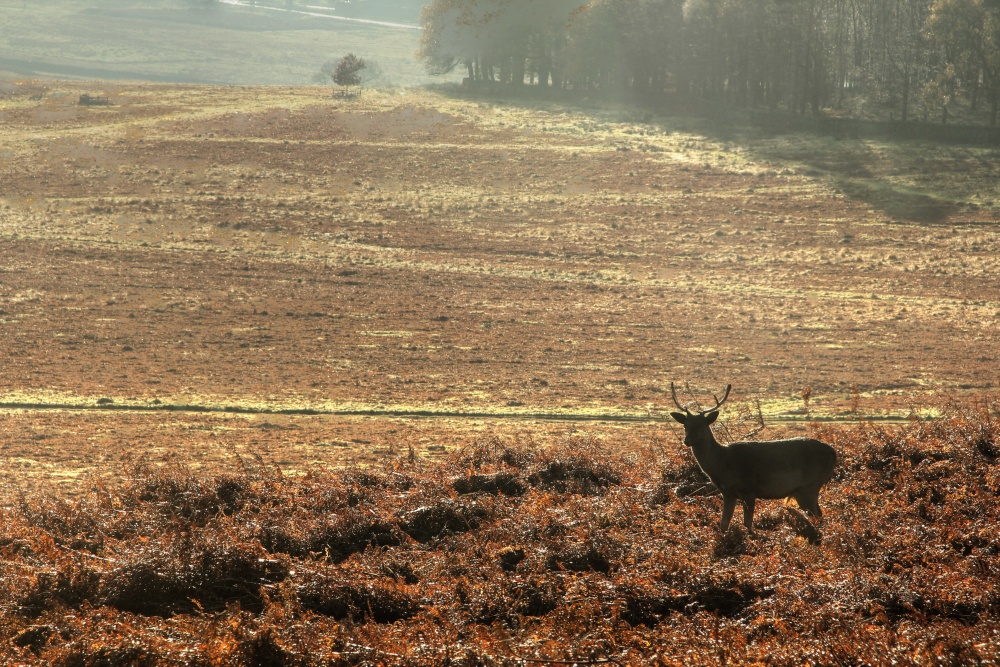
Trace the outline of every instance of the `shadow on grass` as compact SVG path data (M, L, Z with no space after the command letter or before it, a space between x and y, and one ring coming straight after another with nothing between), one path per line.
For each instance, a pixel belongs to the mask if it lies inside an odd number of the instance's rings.
M840 177L834 173L834 181L842 192L850 198L865 202L873 208L881 211L893 219L926 224L937 224L946 223L952 215L959 210L959 204L922 193L910 191L895 187L884 181L874 177L867 182L857 179Z
M898 177L909 172L920 174L925 148L971 147L1000 147L1000 129L992 127L868 121L853 119L741 110L674 95L645 98L631 95L602 97L585 91L556 91L527 86L518 88L500 85L472 88L455 85L434 86L439 93L457 99L474 100L537 110L571 107L573 111L606 122L644 123L657 125L664 131L698 134L710 141L736 143L755 160L795 166L807 176L823 179L850 199L861 202L894 220L924 224L944 224L967 203L965 192L949 192L943 178L934 187L938 190L933 194L891 182L888 171ZM892 159L871 148L871 142L900 149ZM954 169L961 170L960 158L953 158Z

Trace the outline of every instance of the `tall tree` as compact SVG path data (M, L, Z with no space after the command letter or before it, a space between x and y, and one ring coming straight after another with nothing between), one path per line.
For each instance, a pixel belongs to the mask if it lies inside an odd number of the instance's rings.
M928 37L938 49L945 66L938 69L936 77L929 82L928 88L934 97L943 103L951 93L962 92L969 96L974 108L981 92L985 94L990 104L990 125L996 125L1000 100L1000 10L995 3L988 3L983 0L934 0L927 22Z
M582 90L648 93L675 92L680 95L724 101L735 105L814 113L833 107L861 116L909 120L920 105L925 115L940 110L943 120L958 104L974 109L985 100L990 103L990 122L996 124L1000 100L1000 0L588 0L431 0L421 16L424 29L419 54L431 71L447 72L463 65L470 81L492 81L513 85L532 84Z
M471 81L496 81L521 85L527 76L540 83L547 84L558 62L558 51L562 45L570 12L582 3L578 0L552 0L545 2L530 0L434 0L424 8L421 19L424 30L418 56L426 62L431 71L445 73L463 64Z

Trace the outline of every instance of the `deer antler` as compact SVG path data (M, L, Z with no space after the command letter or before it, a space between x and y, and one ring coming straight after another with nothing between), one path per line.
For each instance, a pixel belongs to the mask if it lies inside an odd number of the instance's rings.
M682 410L687 414L691 414L689 410L680 403L677 397L675 387L673 382L671 382L671 394L674 402L677 407Z
M727 400L731 390L732 385L728 384L725 391L724 397L720 400L714 393L713 396L717 405L711 408L699 411L698 414L704 414L719 409ZM692 414L690 410L682 405L679 401L677 396L675 387L673 382L671 382L671 394L675 404L679 409L683 410L688 414Z
M723 403L727 400L731 390L732 384L727 384L726 390L724 395L721 401L713 393L713 397L716 401L716 406L708 410L705 410L701 412L707 412L719 409Z

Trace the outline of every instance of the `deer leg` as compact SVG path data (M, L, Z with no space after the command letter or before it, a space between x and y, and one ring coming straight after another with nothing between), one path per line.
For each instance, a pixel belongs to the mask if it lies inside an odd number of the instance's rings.
M818 489L816 492L806 491L801 492L793 496L800 508L806 511L811 515L817 518L822 518L822 512L818 503Z
M723 495L723 510L722 517L721 530L724 534L728 529L736 504L737 498L734 496Z
M748 533L752 535L754 533L753 526L753 515L755 507L755 498L752 497L742 499L744 507L744 523Z

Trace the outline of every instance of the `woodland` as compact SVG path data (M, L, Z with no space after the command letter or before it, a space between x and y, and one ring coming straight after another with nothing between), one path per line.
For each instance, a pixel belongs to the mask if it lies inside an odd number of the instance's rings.
M432 0L421 15L424 29L419 55L432 71L445 72L464 67L469 83L488 82L571 90L656 95L673 91L694 100L726 101L734 106L815 114L826 113L878 120L951 122L955 120L996 125L1000 96L1000 4L993 0L596 0L583 4L576 0L539 3L528 0Z

